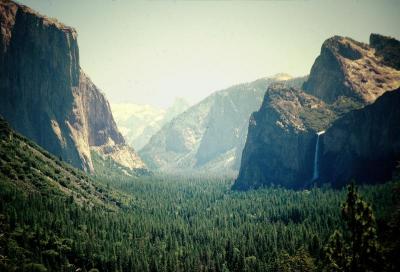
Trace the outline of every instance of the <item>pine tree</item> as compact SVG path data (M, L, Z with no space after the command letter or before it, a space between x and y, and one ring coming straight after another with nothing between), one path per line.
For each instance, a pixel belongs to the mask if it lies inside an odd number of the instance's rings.
M353 182L348 188L348 192L346 201L342 206L342 219L346 222L347 228L343 235L340 231L336 230L331 237L325 250L328 263L328 271L347 271L352 272L377 271L381 271L379 265L381 258L380 247L378 243L377 237L375 217L369 204L361 199Z

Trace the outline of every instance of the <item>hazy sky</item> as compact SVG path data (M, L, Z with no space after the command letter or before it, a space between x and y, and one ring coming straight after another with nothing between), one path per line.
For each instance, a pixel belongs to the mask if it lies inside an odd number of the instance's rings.
M104 91L111 102L131 102L165 107L171 104L175 97L185 97L192 103L197 102L214 91L239 83L282 72L296 76L308 74L324 40L336 34L350 37L367 43L371 32L384 34L400 38L400 1L248 1L244 2L218 1L156 1L146 2L126 0L67 0L24 0L20 2L77 29L81 66L99 88Z

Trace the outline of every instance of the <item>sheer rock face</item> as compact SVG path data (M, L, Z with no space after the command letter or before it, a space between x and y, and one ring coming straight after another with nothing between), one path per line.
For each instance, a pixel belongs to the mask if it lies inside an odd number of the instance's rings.
M77 107L82 109L85 116L86 116L88 124L87 123L89 146L100 146L108 144L110 139L116 144L124 144L124 139L118 130L112 115L109 103L105 97L100 91L82 71L81 73L79 87L79 92L77 92L75 97L81 104Z
M233 187L235 189L248 189L266 185L276 184L290 188L302 188L311 182L328 182L340 186L354 178L361 182L378 182L387 180L394 167L395 161L399 159L398 146L399 140L398 91L391 91L400 87L400 71L396 70L399 62L399 43L394 39L372 34L370 46L350 39L336 36L325 41L322 47L320 56L316 59L308 79L303 85L304 90L308 95L298 91L275 87L268 90L260 110L252 115L242 159L239 175ZM319 158L320 179L312 181L313 165L317 139L316 132L328 129L326 134L321 135ZM383 94L382 98L375 102Z
M111 143L124 144L124 139L118 131L112 116L108 102L104 96L81 70L79 64L79 54L76 31L54 20L38 14L29 8L10 1L1 1L0 6L0 20L1 24L0 47L0 113L16 130L39 144L50 152L69 162L76 167L89 171L94 171L90 153L91 146L98 146Z
M396 69L399 63L398 42L394 39L372 34L371 37L371 45L364 44L345 37L335 36L325 41L322 46L320 54L312 67L308 81L304 83L303 88L306 92L319 98L328 103L333 103L342 97L346 97L351 98L362 105L370 104L385 92L400 87L400 71ZM396 61L392 58L396 56Z
M385 93L376 102L361 109L350 112L337 120L331 126L322 137L320 173L320 183L327 182L339 187L347 183L352 179L360 183L374 183L383 182L391 179L393 171L398 164L400 160L400 88L394 91Z
M234 189L244 190L272 184L293 188L299 188L304 186L310 181L312 174L314 148L316 139L315 133L324 129L336 115L320 100L297 89L285 87L279 84L274 84L267 89L262 106L259 111L252 114L249 125L248 135L245 147L243 151L240 173L234 185Z

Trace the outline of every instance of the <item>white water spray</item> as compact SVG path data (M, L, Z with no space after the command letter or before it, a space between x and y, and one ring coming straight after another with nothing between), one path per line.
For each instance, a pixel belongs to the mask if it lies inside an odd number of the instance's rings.
M315 150L314 161L313 175L312 179L313 181L317 179L318 179L319 175L319 143L320 135L324 134L325 132L326 131L321 131L317 133L317 138Z

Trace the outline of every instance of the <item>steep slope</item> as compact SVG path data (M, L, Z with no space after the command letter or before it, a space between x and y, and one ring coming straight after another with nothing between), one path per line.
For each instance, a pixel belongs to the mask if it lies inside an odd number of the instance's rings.
M313 160L313 148L315 144L315 134L319 131L324 130L335 117L335 113L322 101L297 89L288 88L281 84L272 84L265 94L263 103L259 111L252 114L249 125L247 141L242 156L242 161L239 175L234 185L234 189L244 190L274 184L292 188L297 188L305 186L311 180Z
M237 85L221 91L216 92L179 115L161 129L139 153L150 167L164 171L185 171L200 170L224 172L237 171L239 167L241 154L246 139L248 122L251 113L260 107L266 87L277 79L274 78L265 78L253 82ZM290 84L300 84L297 80Z
M374 100L385 92L400 87L400 71L395 69L396 65L387 65L389 59L395 63L399 61L399 55L391 52L398 52L399 48L398 43L396 49L396 40L371 33L370 40L370 45L364 44L345 37L335 36L325 41L322 46L320 54L315 61L312 67L309 78L304 84L303 88L306 92L319 98L328 103L341 103L341 98L346 97L352 99L354 103L360 104L360 106L374 102ZM393 59L396 55L397 60Z
M400 161L400 88L394 91L385 93L374 103L362 109L350 112L334 122L322 137L320 173L320 183L329 183L339 187L353 179L361 183L377 183L391 180L393 171Z
M90 152L91 147L96 147L106 145L121 148L127 148L124 141L115 124L107 101L105 97L82 71L79 66L79 54L76 31L54 20L38 14L27 7L10 1L0 1L1 42L0 55L0 113L16 130L37 143L53 154L83 170L93 172L94 170ZM130 168L145 167L133 150L128 150L137 158Z
M189 105L183 98L177 98L171 106L166 110L153 107L149 105L141 105L130 103L115 103L111 105L112 112L118 127L129 145L138 150L144 147L150 139L162 126L187 109Z
M87 248L86 244L98 245L102 239L106 240L105 245L110 244L109 238L105 239L103 235L94 237L94 233L109 233L115 230L115 226L120 224L123 211L133 201L131 197L109 186L105 186L85 173L60 160L26 138L12 130L0 116L0 271L89 271L95 264L88 264L88 258L97 259L88 255L88 251L80 251L79 247ZM115 218L115 225L109 222L110 217ZM99 256L103 251L99 250L95 255ZM98 231L102 228L107 229Z
M328 181L344 184L351 175L367 181L368 170L362 176L360 167L362 163L369 166L371 171L377 171L376 175L369 176L378 180L388 174L387 169L392 168L392 163L386 164L389 160L391 149L385 148L382 156L384 165L373 164L373 153L368 153L368 144L378 144L371 139L382 136L382 142L378 143L382 145L385 138L386 144L391 145L393 140L380 134L379 130L388 131L387 124L376 122L375 126L363 134L361 128L366 129L369 117L373 123L375 118L371 114L364 120L360 119L360 123L347 121L347 125L342 127L348 132L340 132L339 123L335 137L323 133L338 117L350 118L353 110L360 109L372 103L383 94L400 86L400 71L396 69L398 44L394 39L371 34L371 46L346 38L335 36L324 42L321 51L312 68L309 77L302 87L308 96L298 90L289 91L281 88L267 92L260 110L253 115L249 126L248 137L242 157L242 162L239 175L233 187L235 189L247 189L267 185L276 184L291 188L301 188L311 183ZM363 145L362 157L359 148L349 147L340 141L346 141L346 136L354 137L348 140L355 145ZM325 156L320 155L322 142L326 143ZM398 121L395 117L390 123L398 128ZM361 156L359 162L354 162L357 156L352 151ZM336 137L342 147L335 146ZM324 172L324 177L319 175L320 167ZM350 131L361 131L356 136ZM370 151L378 151L372 147ZM339 177L339 181L333 180Z
M4 190L11 188L22 192L27 195L32 194L40 194L45 196L67 198L73 199L77 203L87 207L100 206L114 209L121 203L104 188L95 182L84 173L71 167L71 166L55 157L44 150L34 143L12 130L4 119L0 118L0 187Z

